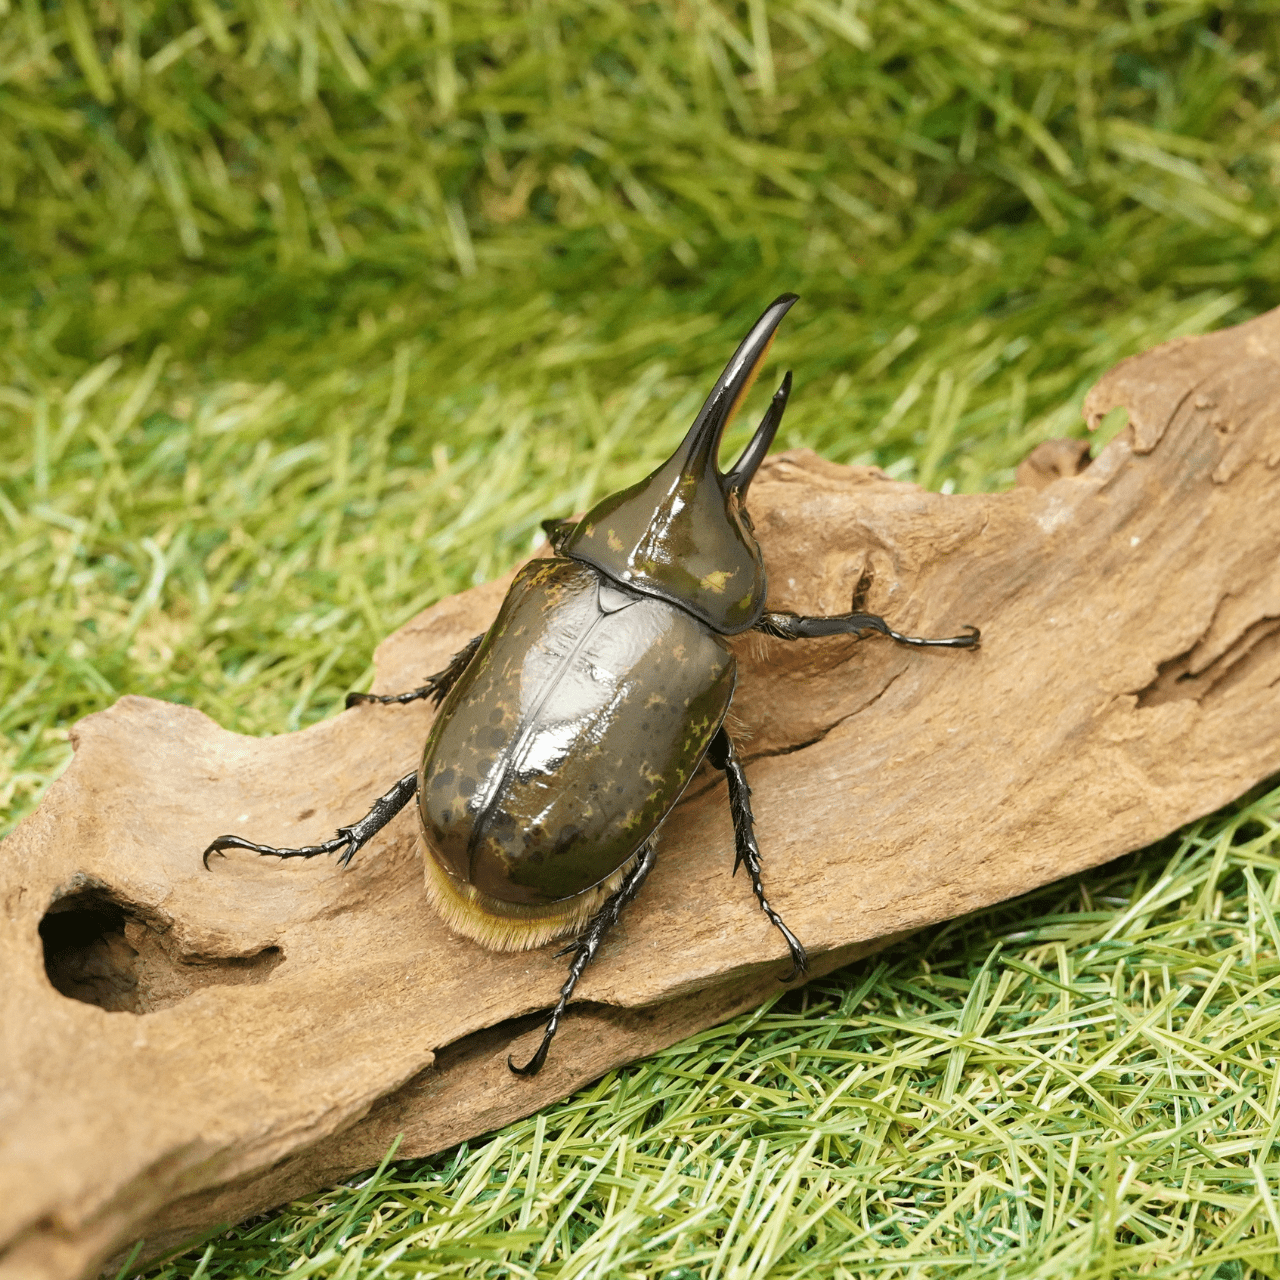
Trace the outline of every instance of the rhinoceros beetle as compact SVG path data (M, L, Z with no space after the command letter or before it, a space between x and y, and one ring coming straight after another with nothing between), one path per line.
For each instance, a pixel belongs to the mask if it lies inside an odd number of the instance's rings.
M777 327L797 298L785 293L769 306L735 352L675 454L647 478L601 501L580 520L545 521L554 557L534 560L520 569L492 625L419 688L399 695L349 694L346 706L431 699L439 706L420 764L377 800L367 815L322 844L288 849L259 845L235 835L218 836L203 857L234 847L285 859L339 852L340 867L417 796L428 898L450 928L493 950L523 950L569 936L570 968L535 1054L516 1074L537 1074L576 985L610 928L653 870L661 826L704 759L726 775L738 867L745 867L761 909L785 940L793 965L786 982L807 970L806 951L765 897L747 779L724 720L735 688L736 662L726 639L753 629L783 640L878 633L904 645L973 649L980 632L941 639L906 637L870 613L812 617L766 610L766 568L744 504L749 486L778 429L792 386L788 371L750 442L728 473L718 470L719 442L765 359Z

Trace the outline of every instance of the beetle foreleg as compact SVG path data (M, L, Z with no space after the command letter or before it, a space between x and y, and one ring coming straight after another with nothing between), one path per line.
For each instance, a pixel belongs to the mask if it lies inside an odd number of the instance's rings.
M514 1073L525 1076L534 1076L542 1067L564 1011L583 972L597 953L606 934L617 921L622 910L636 895L656 861L656 840L652 836L644 846L639 859L618 888L605 902L591 919L577 940L558 954L573 953L568 976L561 989L560 996L545 1026L542 1041L531 1059L523 1066L516 1066L512 1058L508 1058L508 1066Z
M541 521L541 526L553 551L558 554L562 546L580 522L573 518L553 518Z
M361 703L402 704L430 697L438 707L461 675L479 648L485 636L481 635L472 639L464 648L453 655L447 667L442 671L428 677L423 686L405 693L396 695L375 695L367 693L351 692L347 694L345 705L348 709Z
M854 635L861 639L868 633L879 633L901 644L918 647L941 647L975 649L979 646L980 632L976 627L968 626L966 635L936 639L906 636L890 628L882 617L858 612L824 617L808 617L786 612L765 612L754 628L773 637L786 640L814 638L836 635Z
M753 890L766 917L782 934L791 953L794 969L781 981L790 982L808 969L807 952L765 897L762 881L760 853L754 832L754 820L750 805L750 788L731 738L722 726L713 739L707 753L711 765L725 771L735 836L736 855L734 873L745 864L751 880Z
M340 827L334 838L321 844L289 849L259 845L234 835L223 835L213 840L203 853L204 867L209 870L209 856L215 852L221 854L226 848L239 848L284 859L297 857L308 858L334 852L345 846L345 851L337 862L340 867L348 865L357 851L394 818L417 794L418 778L416 770L401 779L386 793L375 801L369 813L351 826Z

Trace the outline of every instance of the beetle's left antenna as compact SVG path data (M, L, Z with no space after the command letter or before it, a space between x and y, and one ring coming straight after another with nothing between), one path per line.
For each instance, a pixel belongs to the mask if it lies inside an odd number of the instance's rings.
M754 435L734 465L724 476L725 491L738 490L740 499L745 497L746 491L773 442L787 405L792 385L792 372L788 369Z

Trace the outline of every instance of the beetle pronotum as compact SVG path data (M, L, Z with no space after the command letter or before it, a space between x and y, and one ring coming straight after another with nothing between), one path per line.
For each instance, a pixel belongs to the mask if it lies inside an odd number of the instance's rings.
M529 1077L540 1069L578 979L655 864L658 831L704 758L726 775L738 866L745 867L762 911L784 937L793 961L789 981L807 969L807 953L765 897L746 777L724 722L734 691L737 664L725 639L753 629L783 640L878 633L904 645L974 649L980 632L935 640L901 635L878 616L858 612L819 618L766 610L766 571L745 505L745 494L779 427L792 385L788 371L752 439L729 472L718 470L719 442L765 359L777 326L797 297L785 293L769 306L734 353L676 453L646 479L599 502L581 521L546 521L554 557L532 561L518 572L494 623L419 688L400 695L350 694L346 705L434 700L439 707L418 769L403 776L361 819L322 844L288 849L260 845L231 834L217 837L203 856L235 847L283 859L339 852L340 867L417 796L428 898L449 927L493 950L523 950L572 936L570 968L535 1055L515 1072Z

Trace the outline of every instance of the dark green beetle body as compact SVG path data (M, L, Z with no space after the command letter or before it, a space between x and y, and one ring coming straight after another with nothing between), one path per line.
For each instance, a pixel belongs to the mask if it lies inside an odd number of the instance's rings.
M440 707L418 769L405 775L361 819L322 844L282 850L226 834L211 842L203 857L235 847L285 858L341 852L341 866L417 795L428 896L450 927L495 950L523 950L574 933L570 969L537 1051L519 1074L539 1071L575 984L624 906L636 896L653 865L658 831L704 758L726 774L738 865L746 868L759 906L787 943L796 976L807 968L806 952L765 898L746 775L725 726L737 672L726 638L754 629L780 639L879 633L907 645L975 648L978 632L934 641L901 635L876 616L858 612L815 618L766 611L766 569L744 505L746 492L775 435L790 393L788 372L750 443L728 473L717 467L720 441L765 359L778 324L797 298L786 293L768 307L735 352L675 455L644 480L603 500L580 520L546 523L556 557L532 562L518 573L493 625L418 689L399 695L349 694L347 704L434 699Z
M676 453L644 481L607 498L554 540L563 557L526 566L513 584L496 619L443 703L426 745L418 789L429 897L451 927L495 949L533 948L581 928L619 886L682 793L723 722L734 690L735 662L723 638L754 625L765 607L764 563L741 503L745 487L778 426L790 386L784 385L756 435L767 437L749 473L722 475L716 463L720 439L769 349L775 329L796 298L784 294L765 312L735 353Z
M735 662L723 640L701 621L663 601L617 588L594 567L557 557L531 562L518 574L491 629L442 705L425 747L418 792L430 896L452 927L496 948L536 946L584 924L679 798L723 720L734 688Z

